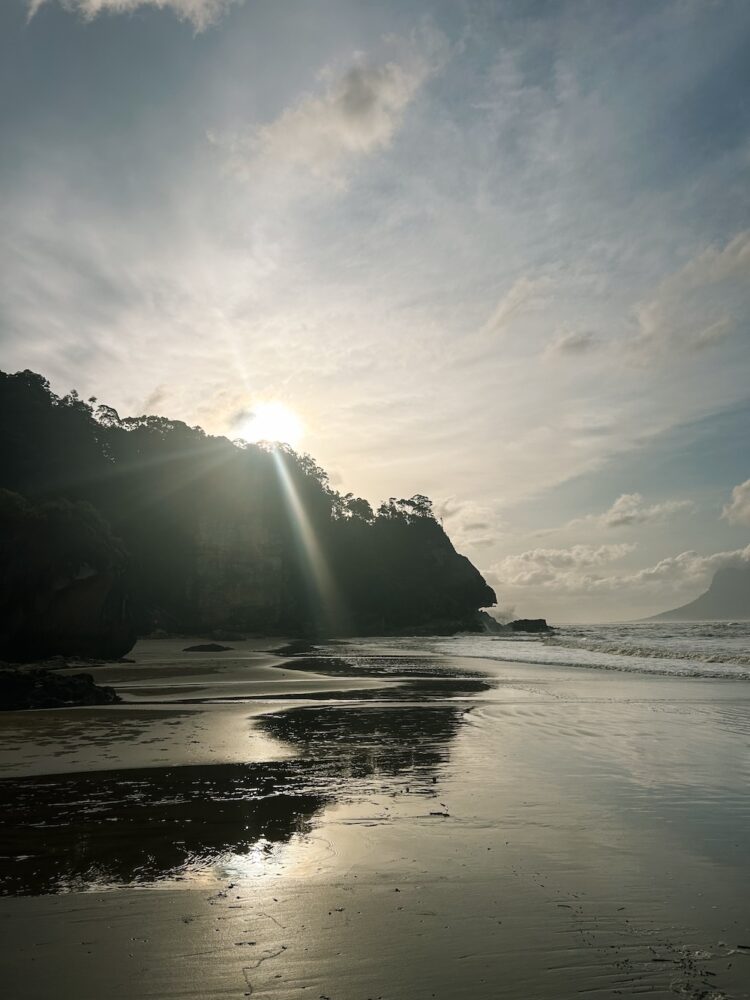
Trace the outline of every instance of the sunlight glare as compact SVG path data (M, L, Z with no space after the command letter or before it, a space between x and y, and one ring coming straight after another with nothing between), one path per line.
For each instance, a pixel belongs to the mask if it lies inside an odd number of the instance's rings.
M278 402L264 402L256 405L243 423L240 429L241 436L246 440L254 443L262 441L275 442L286 444L294 448L298 446L304 434L304 428L301 420L293 411L283 404Z

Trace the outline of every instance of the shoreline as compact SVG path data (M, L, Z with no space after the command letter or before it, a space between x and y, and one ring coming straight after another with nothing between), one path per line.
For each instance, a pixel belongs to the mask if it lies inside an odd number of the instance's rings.
M212 997L253 995L282 1000L296 996L422 1000L506 996L520 1000L647 992L656 997L750 997L750 956L737 946L750 941L746 897L747 766L735 750L750 731L750 686L694 680L464 658L383 639L332 646L291 660L257 649L186 655L156 639L135 651L140 662L99 668L119 672L123 705L0 714L0 785L17 835L9 842L15 861L0 860L0 885L18 894L0 896L0 928L7 943L0 960L9 1000ZM179 702L195 686L203 693L199 703ZM55 973L65 959L65 981Z

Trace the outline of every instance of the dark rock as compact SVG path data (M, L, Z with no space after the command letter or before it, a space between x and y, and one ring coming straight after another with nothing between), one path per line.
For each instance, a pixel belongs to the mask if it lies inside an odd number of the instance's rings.
M7 659L19 662L33 661L56 655L113 660L119 659L133 647L136 637L127 613L127 601L122 582L115 574L99 573L85 579L70 578L60 581L55 589L46 590L42 587L35 593L33 601L15 620L11 635L3 634L0 650Z
M121 701L113 688L96 685L91 675L83 673L66 676L44 669L29 669L16 667L0 669L0 711L114 704Z
M117 659L131 650L136 638L131 618L125 575L125 555L106 523L91 505L61 500L32 506L19 495L0 490L0 658L17 662L36 662L58 656L91 659Z
M315 646L308 640L296 639L272 651L275 655L283 657L307 655L315 651Z
M503 633L508 631L508 626L501 623L487 612L483 610L479 610L476 614L477 631L495 634Z
M535 633L542 633L555 631L547 623L545 619L520 619L509 622L509 628L516 632Z
M215 643L207 643L205 644L200 644L184 648L183 652L217 652L228 651L233 648Z

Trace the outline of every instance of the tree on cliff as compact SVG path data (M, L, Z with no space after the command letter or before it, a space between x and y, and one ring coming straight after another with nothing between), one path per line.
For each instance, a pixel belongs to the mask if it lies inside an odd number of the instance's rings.
M27 371L11 375L0 372L0 485L37 503L57 499L90 504L99 511L129 554L135 608L141 629L154 622L168 628L238 627L270 630L327 627L355 631L374 631L465 618L478 608L494 604L495 596L476 569L455 551L435 517L428 497L390 498L373 511L367 500L333 490L324 470L310 457L283 446L269 448L207 435L201 428L154 415L123 418L112 408L74 394L56 396L43 376Z

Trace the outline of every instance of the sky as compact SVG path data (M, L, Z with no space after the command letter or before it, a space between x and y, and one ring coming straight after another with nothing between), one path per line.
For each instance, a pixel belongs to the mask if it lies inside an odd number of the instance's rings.
M717 567L750 562L750 5L744 0L507 0L38 0L4 0L0 11L0 368L42 371L58 393L76 388L127 415L155 412L231 437L251 437L261 418L280 411L338 489L378 502L387 497L428 493L457 548L472 559L496 589L502 612L557 621L629 620L682 604L704 591Z

